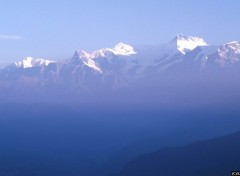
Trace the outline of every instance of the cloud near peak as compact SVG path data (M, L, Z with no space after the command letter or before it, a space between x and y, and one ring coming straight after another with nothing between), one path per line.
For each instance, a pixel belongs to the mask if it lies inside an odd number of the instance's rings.
M21 36L13 35L6 35L0 34L0 40L20 40L23 38Z

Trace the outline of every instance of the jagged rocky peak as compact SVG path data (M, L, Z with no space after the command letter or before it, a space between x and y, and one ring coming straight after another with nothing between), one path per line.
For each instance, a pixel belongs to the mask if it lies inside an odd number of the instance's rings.
M230 42L223 45L218 49L217 54L218 52L219 58L215 61L221 65L221 67L225 67L228 64L232 64L240 61L240 42L236 41L232 41L234 42Z
M77 49L75 52L73 57L76 58L89 58L90 57L90 53L89 53L86 51L81 49Z
M221 47L218 49L226 52L227 52L231 51L237 54L240 54L240 42L236 41L232 41L234 42L230 42L225 44Z

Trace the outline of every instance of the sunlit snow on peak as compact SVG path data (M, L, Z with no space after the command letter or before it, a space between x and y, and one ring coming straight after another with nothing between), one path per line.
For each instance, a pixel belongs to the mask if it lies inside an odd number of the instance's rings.
M117 55L128 56L133 55L137 53L132 46L123 43L119 43L113 48L103 48L99 50L94 51L90 53L83 50L77 50L77 53L80 58L85 58L92 59L100 57L106 57L108 53L113 53L111 54Z
M31 57L27 57L25 58L21 61L17 62L15 62L15 66L18 68L29 68L43 66L47 66L51 63L54 63L54 61L47 60L43 59L35 59Z
M178 45L177 46L178 52L179 50L182 54L186 54L186 52L190 50L190 51L194 49L199 46L208 46L208 45L205 41L204 39L197 37L188 36L180 34L178 34L173 40L174 44Z
M119 43L112 49L108 49L111 51L116 55L132 55L137 53L135 52L133 47L129 45L123 43Z

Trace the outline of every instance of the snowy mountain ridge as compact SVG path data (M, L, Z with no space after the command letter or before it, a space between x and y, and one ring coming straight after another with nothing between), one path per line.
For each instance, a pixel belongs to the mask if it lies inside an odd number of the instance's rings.
M94 51L91 53L89 53L84 50L78 49L77 51L80 57L83 58L93 59L99 57L106 57L108 53L111 53L115 55L128 56L133 55L137 53L132 46L123 43L119 43L113 48L105 48L98 50Z
M55 63L55 61L48 60L44 59L40 59L40 58L35 59L31 57L27 57L25 58L21 61L17 62L14 63L17 69L18 68L30 68L34 67L47 66L51 63Z
M192 75L207 71L224 70L232 70L233 67L235 73L240 65L240 42L236 41L217 46L207 44L203 38L187 36L179 34L172 40L168 43L155 46L133 46L123 43L119 43L112 48L104 48L92 52L88 52L79 48L70 59L58 62L45 59L36 59L29 57L10 65L5 68L0 70L0 89L3 84L5 88L9 85L14 89L24 89L30 85L32 87L36 86L38 90L41 89L48 89L48 87L62 87L67 90L88 91L98 88L104 90L113 88L116 89L130 85L134 85L137 82L150 79L153 77L159 78L168 76L170 74L177 76L186 75L184 76ZM187 72L191 69L191 73Z

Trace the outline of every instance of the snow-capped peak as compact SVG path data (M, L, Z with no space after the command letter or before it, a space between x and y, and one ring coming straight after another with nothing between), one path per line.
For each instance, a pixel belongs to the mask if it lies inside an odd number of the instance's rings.
M226 66L226 63L232 63L239 62L240 58L240 42L234 41L232 42L230 42L223 45L219 48L217 52L218 52L218 53L220 57L215 61L218 63L223 67Z
M111 51L116 55L125 55L127 56L132 55L137 53L135 52L133 47L132 46L119 42L121 43L119 43L112 49L107 49Z
M123 43L119 43L113 48L105 48L91 52L87 52L83 50L79 49L76 51L74 57L71 59L80 59L84 64L85 65L91 68L100 73L104 73L103 72L100 67L98 63L97 65L97 59L103 57L108 57L108 56L113 54L116 55L125 56L129 56L135 54L136 54L133 47L129 45Z
M102 73L102 71L100 67L98 66L97 65L94 60L95 57L96 59L96 52L98 51L92 52L94 53L89 53L83 50L79 50L81 49L77 50L73 58L76 59L74 58L81 59L83 63L83 64L91 68L100 73Z
M240 42L236 41L232 41L234 42L230 42L225 44L218 49L218 53L221 55L223 55L227 53L236 54L240 54Z
M54 63L54 61L47 60L43 59L35 59L31 57L27 57L25 58L21 61L17 62L14 63L17 68L29 68L43 66L47 66L51 63Z
M173 43L177 45L178 52L179 50L182 54L186 54L186 52L190 50L190 51L194 49L199 46L208 46L208 45L203 38L188 36L180 34L179 34L172 40L172 44Z
M232 41L234 42L230 42L224 45L225 47L229 47L230 49L234 50L239 53L240 53L240 42L236 41Z
M129 56L132 55L136 54L138 52L135 52L133 47L129 45L123 43L119 43L113 48L105 48L98 50L94 51L90 53L80 49L77 50L76 53L77 54L79 58L84 59L82 58L93 59L100 57L106 57L109 52L114 54L115 55Z
M91 54L84 50L80 49L76 50L75 56L76 55L80 58L87 58L91 57Z

